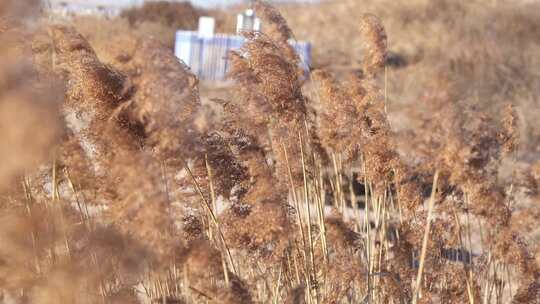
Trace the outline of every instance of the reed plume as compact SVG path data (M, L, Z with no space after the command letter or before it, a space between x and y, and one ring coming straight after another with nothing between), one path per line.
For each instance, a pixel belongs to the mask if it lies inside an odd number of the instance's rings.
M387 55L387 35L384 27L381 21L377 16L370 14L366 14L361 17L359 29L363 39L362 61L363 65L363 70L366 75L371 76L375 75L379 70L385 66Z
M390 52L383 21L370 14L354 20L354 30L360 34L362 69L342 73L337 69L306 71L292 44L295 36L280 12L265 1L255 1L254 9L263 22L263 32L245 32L246 45L229 54L232 85L217 98L200 97L198 78L170 50L127 21L103 19L98 24L118 26L111 32L123 34L103 42L87 28L84 35L72 26L78 18L53 25L54 17L37 19L40 10L37 0L5 1L0 4L0 133L4 141L0 151L0 302L12 303L365 303L536 303L540 300L538 258L533 229L540 215L537 205L540 181L538 166L520 166L526 156L519 107L506 106L502 119L471 106L444 69L424 90L415 122L419 127L405 132L393 122L395 96L379 83L383 67L387 86L399 72L386 70L397 58Z

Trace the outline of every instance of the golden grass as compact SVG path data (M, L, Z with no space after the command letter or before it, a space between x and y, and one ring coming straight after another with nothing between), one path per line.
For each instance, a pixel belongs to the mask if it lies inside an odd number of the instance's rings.
M241 51L231 53L231 86L225 99L213 99L202 105L197 78L168 49L139 28L133 28L124 20L81 19L55 24L31 14L24 14L12 0L0 9L0 108L0 155L5 164L0 167L0 301L8 303L506 303L540 303L540 275L532 237L522 223L535 223L540 181L536 166L510 178L501 178L505 163L515 164L528 148L521 142L519 106L507 105L501 116L486 112L464 97L471 93L456 81L459 69L424 84L415 83L425 94L427 115L414 118L421 127L405 133L397 133L391 120L394 82L399 80L389 68L392 32L383 26L387 15L360 14L349 27L362 58L354 68L340 69L322 64L309 74L298 68L299 58L287 41L295 36L279 10L260 0L254 5L267 26L264 33L246 33L247 42ZM425 11L413 22L430 24L430 13L440 20L458 15L465 6L437 0L437 5L415 3ZM108 37L90 28L114 23ZM404 149L403 137L415 148ZM512 89L507 97L517 97Z

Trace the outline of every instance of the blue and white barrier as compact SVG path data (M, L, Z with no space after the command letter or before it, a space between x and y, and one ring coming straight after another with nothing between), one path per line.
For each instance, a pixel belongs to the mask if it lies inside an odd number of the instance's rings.
M175 51L175 55L191 68L192 72L202 80L225 80L230 64L228 57L229 51L236 50L242 47L246 40L244 37L240 36L221 34L215 34L210 37L201 37L198 32L190 31L178 31L176 34ZM292 44L300 56L302 63L302 68L308 71L311 61L311 44L307 42L294 42Z

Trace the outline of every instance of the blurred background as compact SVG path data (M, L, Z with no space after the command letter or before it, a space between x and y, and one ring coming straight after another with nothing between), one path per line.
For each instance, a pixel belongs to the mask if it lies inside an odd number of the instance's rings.
M487 112L497 112L507 103L515 104L522 119L521 129L523 148L519 157L530 161L538 157L540 137L538 97L540 93L540 6L538 1L512 0L409 0L405 1L385 0L332 0L328 1L272 1L284 15L298 40L309 42L311 46L311 69L326 68L340 75L359 68L362 41L359 37L357 20L362 14L371 13L380 17L388 34L389 53L385 78L389 112L395 129L403 132L405 139L408 130L422 127L421 115L430 115L422 111L431 98L446 98L465 101ZM49 0L54 12L74 20L78 28L91 42L103 60L111 60L109 42L119 40L128 30L150 36L173 49L177 30L196 30L200 16L212 16L215 20L215 33L236 33L237 15L249 7L249 1L218 0L199 0L188 2L125 0L110 1L100 0L75 0L69 1Z
M404 150L413 149L410 130L425 128L425 119L429 117L431 100L444 99L466 103L471 107L489 113L498 113L509 103L515 105L521 120L520 128L522 143L518 158L527 162L537 159L540 152L539 98L540 94L540 1L526 0L364 0L270 1L282 12L298 41L309 43L309 69L327 69L339 76L360 69L362 41L359 37L358 21L360 16L367 13L377 15L385 26L388 37L389 54L384 79L389 114L395 130L400 133ZM208 16L214 18L213 30L215 34L236 35L238 16L248 9L250 1L223 0L165 1L119 0L114 1L98 0L48 0L52 10L64 18L73 19L79 31L87 37L103 61L115 62L115 48L126 47L125 37L131 32L157 39L174 51L178 31L198 31L200 17ZM223 97L222 84L201 81L201 96L208 99Z

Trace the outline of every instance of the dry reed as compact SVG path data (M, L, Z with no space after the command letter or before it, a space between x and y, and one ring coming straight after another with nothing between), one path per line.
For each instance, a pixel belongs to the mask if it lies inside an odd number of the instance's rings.
M535 167L510 184L500 178L503 163L515 157L520 146L518 110L509 104L501 120L466 106L453 94L454 86L443 78L426 94L430 115L422 119L424 130L417 130L410 139L419 153L405 156L399 148L400 137L389 122L387 94L378 81L388 61L386 30L374 15L363 15L357 28L363 44L362 69L342 78L322 69L308 74L301 70L299 57L289 43L295 36L278 10L261 0L253 6L265 22L264 32L246 32L247 43L231 55L230 77L235 83L230 100L214 100L202 106L196 77L162 45L130 31L124 49L108 48L108 64L101 60L90 42L71 25L49 24L19 8L27 4L38 12L35 2L0 4L0 36L6 44L0 46L0 132L4 140L0 154L5 163L0 170L0 301L11 303L497 303L539 303L539 268L520 226L523 212L515 214L516 188L523 187L523 197L533 200L538 196L539 175ZM14 22L12 18L28 18L47 30L41 31L25 22Z

